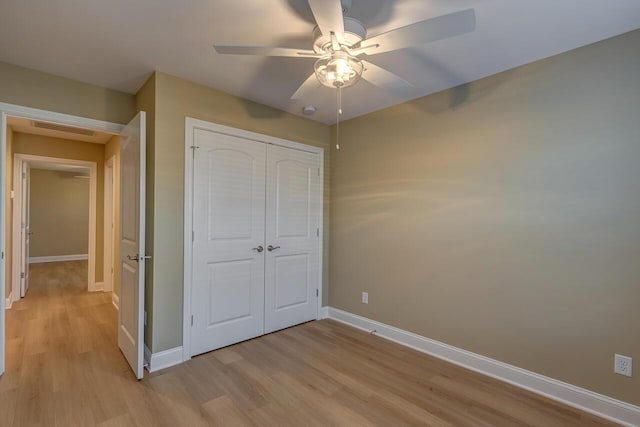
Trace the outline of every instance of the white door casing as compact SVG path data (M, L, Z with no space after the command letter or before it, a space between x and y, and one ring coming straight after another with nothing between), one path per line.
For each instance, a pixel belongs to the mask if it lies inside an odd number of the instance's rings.
M120 258L119 262L120 292L118 319L118 345L138 379L143 378L144 320L144 296L145 230L145 112L140 112L123 130L121 136L120 185Z
M115 191L115 156L113 156L104 163L104 235L103 239L104 245L103 280L104 284L103 291L113 291L114 283L114 263L115 233L114 227Z
M267 248L265 274L265 334L317 318L320 258L319 244L320 234L320 217L322 212L320 164L317 154L284 147L269 145L267 150L266 211L266 242Z
M191 356L261 335L264 329L264 234L265 220L264 203L266 145L261 143L198 129L194 131L193 170L193 247L192 280Z
M6 283L6 237L7 224L6 217L6 181L7 172L6 168L7 158L7 118L6 113L0 111L0 175L3 179L0 179L0 250L2 254L0 261L0 375L4 374L5 366L5 306L6 302L5 298L6 286L10 286L10 283Z
M21 179L22 193L21 220L20 233L22 248L21 254L22 256L20 267L21 267L20 296L24 297L29 287L29 267L30 245L30 238L31 234L30 227L30 167L27 162L22 163Z

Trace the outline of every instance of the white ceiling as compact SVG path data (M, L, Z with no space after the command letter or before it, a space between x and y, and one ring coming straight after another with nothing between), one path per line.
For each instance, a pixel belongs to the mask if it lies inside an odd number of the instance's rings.
M156 69L299 115L304 105L314 105L319 109L313 119L327 123L335 122L335 94L332 89L320 88L306 99L292 102L289 98L312 71L313 59L247 57L216 54L212 43L263 45L310 48L314 23L306 0L108 0L55 0L43 1L1 0L0 5L0 60L134 94L151 72ZM368 57L371 62L384 67L413 84L412 88L390 94L363 81L343 92L343 118L347 119L503 71L524 64L640 28L640 0L353 0L353 8L349 14L366 24L370 36L418 21L469 8L475 8L477 23L476 32L414 48Z

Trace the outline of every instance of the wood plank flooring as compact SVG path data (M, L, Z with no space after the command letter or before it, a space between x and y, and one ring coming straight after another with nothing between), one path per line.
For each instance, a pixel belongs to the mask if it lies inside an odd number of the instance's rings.
M137 382L117 347L117 312L112 305L110 293L86 293L86 262L35 264L31 272L31 288L27 296L7 311L7 372L0 379L0 426L308 426L516 426L604 426L612 424L571 408L329 320L308 323L200 356L184 364L145 376L143 381Z

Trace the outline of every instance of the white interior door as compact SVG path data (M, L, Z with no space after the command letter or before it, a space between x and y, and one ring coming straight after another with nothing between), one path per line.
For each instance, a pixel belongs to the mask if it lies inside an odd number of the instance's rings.
M264 330L264 296L265 164L266 144L203 130L195 129L193 145L199 147L194 150L193 189L193 234L192 283L191 354L195 355L261 335Z
M320 256L319 251L319 229L321 210L321 183L318 154L273 145L269 145L267 150L266 211L266 232L265 303L265 333L271 332L311 320L317 319L317 292L319 285Z
M140 112L125 128L121 136L120 193L121 197L120 210L120 258L119 262L120 282L120 295L118 321L118 344L138 379L143 378L144 314L145 230L145 167L146 163L145 152L145 112Z
M21 297L25 297L29 287L29 265L30 243L30 237L32 233L30 230L30 165L26 162L22 162L22 197L21 220L21 239L23 248L21 252Z
M6 287L12 284L5 281L6 263L6 252L8 249L5 244L6 240L7 222L6 215L6 199L5 186L7 172L6 168L7 156L7 125L6 121L7 117L4 112L0 112L0 177L0 210L0 248L2 255L0 262L0 375L4 374L5 368L5 295ZM7 225L11 227L12 223Z

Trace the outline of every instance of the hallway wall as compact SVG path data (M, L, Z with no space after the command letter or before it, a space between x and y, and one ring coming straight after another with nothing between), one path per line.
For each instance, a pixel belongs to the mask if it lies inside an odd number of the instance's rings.
M79 173L49 170L31 169L30 214L30 231L33 233L30 240L30 258L70 255L88 255L89 216L90 194L90 179L78 178Z

